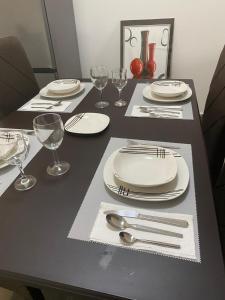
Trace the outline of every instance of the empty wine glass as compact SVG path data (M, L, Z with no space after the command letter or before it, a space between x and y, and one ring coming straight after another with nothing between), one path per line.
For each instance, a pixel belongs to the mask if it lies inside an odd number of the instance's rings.
M25 175L23 165L23 163L26 158L28 154L28 142L29 142L25 137L22 130L20 131L14 131L12 132L8 131L4 131L4 133L1 137L0 146L6 145L6 140L8 145L11 149L10 154L8 153L6 157L3 156L3 160L8 164L11 165L16 166L19 168L20 174L19 178L15 181L14 186L16 190L20 191L24 191L30 189L35 185L37 181L36 178L31 175Z
M113 104L116 106L121 107L126 105L127 103L126 101L121 99L121 92L126 85L127 83L127 70L123 68L119 68L112 71L112 82L118 90L119 94L119 100L118 100Z
M108 72L105 66L95 66L90 69L90 73L91 79L94 85L100 92L100 101L99 101L94 105L98 108L104 108L108 106L109 104L110 103L106 101L102 101L102 94L103 90L106 86L108 81Z
M70 163L63 161L59 161L58 156L56 151L62 143L64 134L64 127L60 115L53 113L45 113L47 114L42 114L34 118L33 123L34 130L38 140L42 143L45 148L52 150L53 156L53 164L47 167L47 174L54 176L58 176L66 173L70 168Z

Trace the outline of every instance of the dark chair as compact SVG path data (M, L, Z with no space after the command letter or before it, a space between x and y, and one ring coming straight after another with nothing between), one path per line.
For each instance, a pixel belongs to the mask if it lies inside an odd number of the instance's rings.
M0 39L0 118L7 115L11 112L16 110L30 99L39 92L39 88L33 73L31 66L29 62L26 54L21 44L16 37L5 37Z
M205 109L202 122L203 134L204 134L207 151L211 176L212 184L215 185L217 181L222 168L225 156L225 47L224 47L221 54L214 74L212 79L208 96L206 102Z
M202 125L208 156L213 190L215 207L219 229L220 237L224 258L225 261L225 170L224 166L225 150L225 46L222 51L215 71L212 80L208 96L206 102Z

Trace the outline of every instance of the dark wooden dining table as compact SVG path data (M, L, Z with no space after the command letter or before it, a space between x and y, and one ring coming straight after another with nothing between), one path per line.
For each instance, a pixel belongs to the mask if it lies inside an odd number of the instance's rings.
M181 120L128 117L124 117L127 107L119 108L112 105L118 96L116 89L109 83L103 93L103 97L112 104L103 110L96 109L94 105L99 97L98 91L93 88L72 114L61 113L64 122L73 114L81 112L98 112L107 114L111 119L109 127L101 134L86 136L69 134L65 133L63 143L59 149L59 157L71 163L71 170L65 175L57 178L46 175L46 166L52 160L50 150L42 148L25 169L26 173L34 175L38 181L37 185L31 190L24 192L17 192L12 184L0 198L0 285L7 281L19 282L24 285L40 289L47 287L68 293L84 295L101 299L172 300L176 299L189 300L210 299L225 300L225 281L223 260L219 238L208 166L194 86L192 80L186 80L194 92L191 98L194 120ZM192 144L195 188L196 193L201 262L199 263L158 255L133 251L121 248L66 238L79 209L109 140L112 136L117 137ZM32 120L39 113L15 111L1 121L0 127L21 128L32 129ZM129 103L137 82L136 80L129 80L122 94Z

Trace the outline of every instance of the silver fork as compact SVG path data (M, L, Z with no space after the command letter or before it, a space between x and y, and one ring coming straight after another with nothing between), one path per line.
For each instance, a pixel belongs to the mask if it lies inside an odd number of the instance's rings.
M130 146L132 147L127 146L129 147L124 147L119 150L120 153L124 153L139 154L145 154L154 155L161 158L165 158L166 155L170 155L172 154L170 152L165 150L166 149L162 149L155 147L156 148L141 146ZM180 157L182 156L177 153L172 153L173 156L176 157Z
M70 129L72 127L84 117L85 113L81 113L81 114L74 116L73 118L65 127L66 130Z
M171 191L160 193L162 192L138 192L132 191L128 188L125 187L121 185L119 187L107 184L108 187L116 192L120 195L125 196L139 197L148 199L158 199L156 200L162 199L162 200L171 198L169 197L172 196L176 196L180 195L181 192L183 192L183 189L178 189Z

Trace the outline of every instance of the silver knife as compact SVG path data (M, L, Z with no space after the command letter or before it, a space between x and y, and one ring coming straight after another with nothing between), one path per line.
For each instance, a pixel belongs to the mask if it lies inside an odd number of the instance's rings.
M117 214L123 217L133 218L155 222L171 225L179 227L187 228L189 225L187 221L185 220L169 218L155 216L149 215L141 214L134 210L108 210L103 212L106 214L113 214L111 213Z

